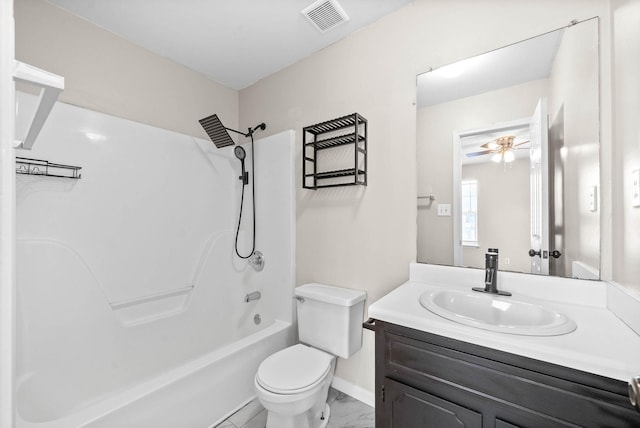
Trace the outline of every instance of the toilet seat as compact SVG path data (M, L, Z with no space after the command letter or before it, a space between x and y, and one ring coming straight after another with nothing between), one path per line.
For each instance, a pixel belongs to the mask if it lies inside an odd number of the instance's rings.
M322 351L302 344L298 344L275 353L267 358L260 364L256 377L257 383L266 390L277 394L297 394L313 388L323 380L331 369L332 356Z

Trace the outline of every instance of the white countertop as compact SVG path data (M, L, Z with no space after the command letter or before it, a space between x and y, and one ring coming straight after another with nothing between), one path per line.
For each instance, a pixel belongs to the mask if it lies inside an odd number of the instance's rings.
M371 305L368 311L369 316L376 319L474 344L560 365L627 382L634 376L640 375L640 337L613 313L607 309L606 298L608 285L602 282L543 277L505 272L500 272L498 285L500 289L512 292L514 299L535 299L573 319L577 325L577 329L570 333L557 336L527 336L494 332L464 325L441 317L424 308L419 301L420 294L440 288L469 291L471 286L483 286L483 270L416 264L412 264L410 280Z

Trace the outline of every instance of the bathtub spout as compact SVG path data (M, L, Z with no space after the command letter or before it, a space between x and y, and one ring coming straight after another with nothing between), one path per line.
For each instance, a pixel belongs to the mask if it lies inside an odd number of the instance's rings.
M246 295L244 299L245 302L249 302L253 300L257 300L261 298L261 294L259 291L255 291Z

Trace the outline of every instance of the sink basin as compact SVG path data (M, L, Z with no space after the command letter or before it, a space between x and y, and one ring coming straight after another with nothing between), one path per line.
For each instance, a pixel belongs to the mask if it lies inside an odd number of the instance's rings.
M572 332L577 328L575 322L566 316L552 309L537 303L518 300L511 297L498 296L470 291L446 290L437 290L423 293L419 299L422 306L438 315L453 321L478 328L505 333L536 336L547 336L560 335Z

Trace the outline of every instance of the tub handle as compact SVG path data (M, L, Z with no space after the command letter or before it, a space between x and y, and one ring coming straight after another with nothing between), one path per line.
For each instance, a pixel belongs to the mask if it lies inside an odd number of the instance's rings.
M376 320L373 318L369 318L364 322L363 323L363 328L368 330L375 331L375 324Z

